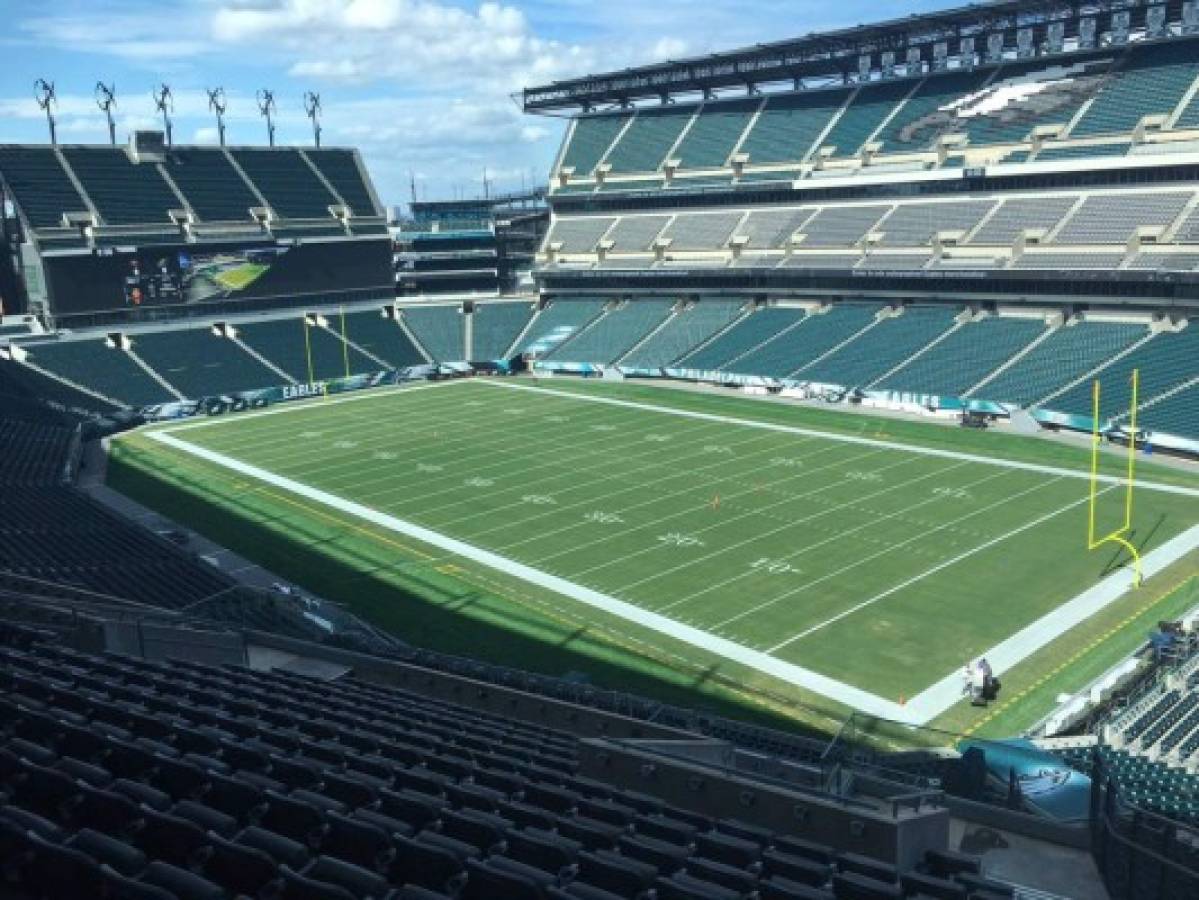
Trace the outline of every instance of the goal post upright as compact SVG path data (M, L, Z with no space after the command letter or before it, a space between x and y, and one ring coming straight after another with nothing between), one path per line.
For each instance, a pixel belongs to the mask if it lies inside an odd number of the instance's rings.
M1134 369L1131 374L1131 399L1126 474L1124 488L1124 517L1121 525L1104 537L1097 537L1097 515L1100 453L1102 442L1100 410L1101 406L1101 383L1097 378L1093 386L1091 467L1089 483L1088 526L1088 551L1094 551L1106 544L1117 544L1128 551L1132 559L1134 586L1139 587L1144 579L1140 550L1129 540L1133 522L1136 464L1137 418L1139 400L1139 370Z

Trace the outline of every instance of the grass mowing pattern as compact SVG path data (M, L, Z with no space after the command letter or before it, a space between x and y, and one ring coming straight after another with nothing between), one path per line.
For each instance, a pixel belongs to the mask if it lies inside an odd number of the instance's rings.
M256 418L181 432L184 439L484 547L891 698L913 694L1100 578L1110 559L1080 552L1086 482L809 437L774 433L728 423L697 422L651 411L600 406L565 397L470 383ZM1150 548L1195 521L1195 499L1152 494L1142 502L1137 532ZM802 425L804 410L679 394L677 403L750 418L785 415ZM980 436L923 427L924 436L940 441ZM1000 541L924 578L925 573L1002 537ZM703 665L702 650L673 648ZM677 397L658 391L652 401L673 405Z

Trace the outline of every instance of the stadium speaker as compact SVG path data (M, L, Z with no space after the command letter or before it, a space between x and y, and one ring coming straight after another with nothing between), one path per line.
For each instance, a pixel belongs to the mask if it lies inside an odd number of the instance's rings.
M467 300L462 303L461 312L463 314L473 314L474 312L475 306L473 301Z

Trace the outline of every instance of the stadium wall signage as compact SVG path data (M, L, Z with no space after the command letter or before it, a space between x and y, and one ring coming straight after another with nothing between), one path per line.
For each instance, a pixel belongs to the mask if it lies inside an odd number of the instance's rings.
M205 397L197 399L143 407L141 414L150 421L176 420L200 416L213 416L235 413L250 409L261 409L275 404L318 397L436 377L439 373L439 366L426 365L357 375L303 384L295 384Z

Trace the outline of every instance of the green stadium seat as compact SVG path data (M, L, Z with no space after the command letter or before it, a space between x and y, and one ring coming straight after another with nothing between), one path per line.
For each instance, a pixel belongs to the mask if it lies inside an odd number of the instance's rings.
M963 325L939 343L901 368L893 372L873 387L880 389L948 396L962 396L992 372L1024 348L1045 331L1045 325L1042 321L993 316Z
M109 348L104 340L74 340L28 345L29 361L76 384L93 389L103 395L136 407L178 400L140 367L123 351Z
M548 357L556 360L572 362L606 364L614 363L631 350L670 314L672 302L663 300L639 299L625 302L609 312L601 319L551 352Z
M924 306L915 305L906 308L901 316L885 319L856 340L803 370L803 379L851 387L866 385L877 379L925 346L953 325L958 308L951 306Z
M882 306L871 303L839 303L823 312L806 316L797 326L783 333L737 360L728 368L739 374L751 374L782 378L801 375L803 369L825 353L853 336L871 323Z
M231 340L213 335L209 328L190 328L186 329L130 334L134 352L188 398L195 399L226 393L278 386L281 380L278 374L266 367Z
M503 359L532 316L532 310L528 301L505 303L475 303L472 321L472 360L484 362Z
M302 316L268 321L235 324L237 337L300 383L343 377L347 374L347 356L350 374L370 373L379 370L378 364L349 347L335 334L320 326L306 326ZM309 366L309 353L311 357L311 373Z
M419 342L435 361L442 362L463 361L465 357L464 338L464 324L460 304L444 305L407 306L400 309L403 319Z
M1082 322L1071 326L1059 328L1019 361L982 387L979 393L984 398L999 402L1010 402L1025 406L1035 402L1094 368L1146 335L1145 326L1118 323Z
M797 324L804 318L804 310L795 308L770 307L755 311L707 345L696 350L679 360L677 365L682 368L702 370L724 370L738 358Z
M735 299L705 298L675 314L671 320L621 361L621 366L633 368L652 368L668 366L727 326L740 315L743 301Z

